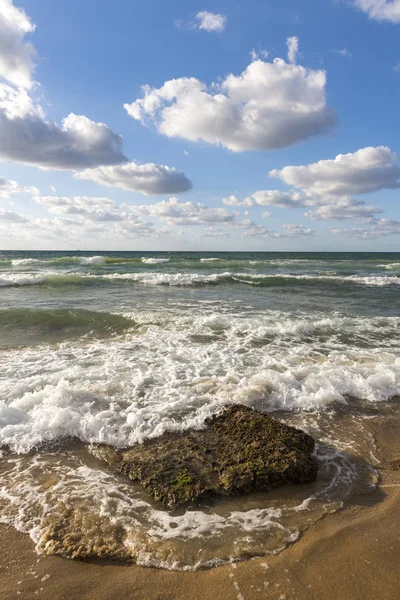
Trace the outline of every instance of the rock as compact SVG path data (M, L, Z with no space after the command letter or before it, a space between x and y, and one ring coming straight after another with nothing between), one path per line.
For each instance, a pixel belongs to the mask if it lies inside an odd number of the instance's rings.
M241 495L256 491L266 491L288 483L305 483L315 481L319 467L317 460L313 455L314 439L307 434L242 405L231 405L217 416L206 421L206 428L202 430L190 430L180 433L165 432L161 437L146 440L143 444L137 444L128 449L119 450L103 445L91 445L90 452L103 460L117 473L126 475L132 480L140 483L146 491L156 499L171 508L194 501L209 494L218 495Z

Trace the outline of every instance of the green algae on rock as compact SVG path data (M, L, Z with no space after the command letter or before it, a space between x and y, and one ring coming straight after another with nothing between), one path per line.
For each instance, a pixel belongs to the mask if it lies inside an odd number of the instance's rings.
M146 440L143 444L136 444L128 449L120 450L104 445L90 445L91 453L106 462L115 472L122 474L139 483L150 495L170 508L189 503L208 495L242 495L256 491L268 491L283 484L312 482L317 478L318 462L313 454L314 439L304 432L284 424L268 416L241 405L231 405L220 414L207 420L205 430L189 430L179 433L166 432L160 437Z

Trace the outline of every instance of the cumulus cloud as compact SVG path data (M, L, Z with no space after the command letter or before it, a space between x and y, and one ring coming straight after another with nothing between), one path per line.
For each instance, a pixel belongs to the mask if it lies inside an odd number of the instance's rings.
M14 223L25 223L29 220L26 217L18 213L13 212L0 209L0 223L6 224L11 222Z
M188 191L192 188L192 182L182 173L173 168L152 163L140 164L132 161L127 163L113 166L104 166L92 169L87 169L74 175L76 178L90 180L100 185L125 189L139 192L148 195L176 194Z
M167 200L151 205L133 206L134 210L144 215L155 217L172 225L197 225L217 223L229 223L233 221L235 217L233 214L222 208L210 208L203 204L199 203L188 202L184 203L173 197Z
M116 186L128 189L136 189L145 193L178 193L191 187L189 180L182 174L168 167L155 165L139 165L129 162L123 152L121 136L115 133L104 123L94 121L85 116L71 113L65 118L60 125L48 119L41 105L35 100L30 91L33 85L32 75L34 67L35 48L25 40L25 35L34 31L35 27L22 9L15 7L11 0L0 0L0 78L6 79L8 83L0 83L0 159L34 165L47 169L75 170L84 169L83 178L90 178L88 171L103 166L124 165L119 172L103 175L108 181L114 177ZM101 178L103 174L93 173L93 178Z
M386 146L363 148L353 153L341 154L330 160L322 160L313 164L297 166L287 166L282 169L270 171L269 176L278 178L293 188L288 191L274 190L258 190L242 201L235 196L226 197L221 202L233 206L274 206L285 208L313 207L313 210L306 211L305 216L313 220L335 220L368 218L383 212L381 208L369 205L362 200L351 197L384 189L400 189L400 167L396 163L398 156Z
M351 58L352 56L351 52L349 51L345 48L337 50L334 50L336 53L346 57Z
M231 196L222 198L222 203L228 206L245 207L250 207L255 205L254 201L252 198L248 197L243 200L238 199L235 195L229 195Z
M299 48L299 40L298 38L294 36L295 37L290 37L287 39L288 55L288 59L289 63L294 64L296 63L297 56Z
M84 239L103 240L108 240L112 243L116 240L126 241L130 237L137 238L148 237L157 238L164 234L161 230L157 230L154 225L139 215L128 212L113 212L99 207L108 205L107 199L78 197L70 198L62 198L40 197L40 203L55 216L49 217L34 218L9 211L0 210L0 228L1 240L9 239L16 240L20 243L22 239L30 244L34 242L40 244L61 239L76 246ZM77 210L68 210L75 205ZM54 209L58 206L59 210Z
M22 186L13 180L8 180L0 176L0 198L8 198L15 194L23 192L31 194L38 194L39 190L35 187L31 186Z
M347 196L343 196L341 197L332 199L331 204L325 204L305 213L305 216L313 220L341 220L357 218L363 218L370 217L384 211L380 208L367 205L362 201L356 200Z
M303 195L296 191L284 192L277 190L260 190L253 193L251 196L255 203L262 206L275 206L283 208L296 208L304 206L304 199Z
M216 13L212 13L207 11L201 11L196 14L196 28L210 32L222 32L225 28L227 19L224 15Z
M335 125L334 113L326 106L326 73L322 70L312 70L296 64L287 63L278 57L270 63L257 58L239 75L230 74L221 81L208 86L197 79L184 77L167 81L159 88L143 86L143 97L124 106L129 115L143 124L154 123L161 134L171 137L178 137L195 142L201 140L211 144L221 145L235 152L250 150L267 150L281 148L305 141L309 137L325 133Z
M380 21L388 21L395 24L400 23L400 0L353 0L354 5L368 15L372 19Z
M27 34L31 33L35 30L35 26L23 10L15 6L11 0L0 0L0 77L2 77L12 84L22 88L31 88L33 84L32 75L34 68L34 61L36 54L34 46L29 42L24 39Z
M340 229L338 228L332 229L332 233L355 239L367 240L394 235L400 235L400 221L386 218L382 218L378 219L373 217L362 220L364 221L362 222L370 227L361 227Z
M71 113L68 117L64 119L61 126L45 119L43 111L40 106L35 103L25 90L17 89L4 84L0 84L0 155L1 159L36 165L44 168L67 169L76 169L96 166L100 164L115 164L127 160L122 151L122 138L104 124L95 122L84 116Z
M253 237L266 239L269 238L287 238L304 237L308 238L313 236L315 234L313 230L302 225L286 224L283 225L283 231L279 232L273 231L257 224L252 219L246 219L233 222L230 227L242 230L242 237ZM268 217L273 216L269 213L265 213Z
M59 215L60 214L72 216L80 216L86 219L94 221L120 221L125 217L114 210L119 208L113 200L106 198L101 198L82 196L67 197L51 196L33 196L34 202L43 206L51 213Z
M273 170L269 173L269 177L277 177L287 184L300 189L309 196L334 196L369 193L386 188L392 189L400 187L400 167L395 163L398 157L388 147L381 146L377 147L366 147L353 153L339 154L334 160L322 160L313 164L298 166L287 166L280 170Z
M309 238L315 235L315 232L311 229L303 225L288 224L284 224L283 227L285 231L280 233L275 233L273 236L278 238L285 237L283 238L290 237L288 238L302 237Z

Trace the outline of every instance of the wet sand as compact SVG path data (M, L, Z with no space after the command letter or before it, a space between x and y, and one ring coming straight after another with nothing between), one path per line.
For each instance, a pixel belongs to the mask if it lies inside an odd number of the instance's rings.
M0 528L3 549L1 562L0 597L5 599L38 597L48 600L80 599L95 600L125 599L152 600L215 600L245 600L260 598L283 600L375 600L379 599L396 600L400 597L400 471L383 471L380 490L367 498L367 505L363 505L363 498L359 498L359 504L340 513L327 516L305 533L301 540L280 554L201 572L175 572L131 566L103 564L91 564L54 557L38 557L29 538L6 526Z
M351 504L338 513L329 514L305 532L301 539L278 555L255 559L240 563L198 572L178 572L115 564L97 564L68 560L52 556L38 557L29 537L5 525L0 526L2 551L0 563L0 597L6 600L13 598L41 598L45 600L137 600L245 600L263 598L279 600L397 600L400 596L400 472L395 463L400 457L399 420L374 418L373 430L380 452L381 465L379 487L372 493L352 498Z

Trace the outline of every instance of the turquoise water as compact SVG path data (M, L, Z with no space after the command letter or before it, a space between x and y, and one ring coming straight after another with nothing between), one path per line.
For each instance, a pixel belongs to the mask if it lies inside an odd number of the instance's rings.
M173 518L148 502L139 491L114 479L83 453L65 449L68 439L123 447L169 430L176 431L203 426L204 420L229 402L240 402L306 428L326 444L336 430L334 450L322 445L318 452L325 469L318 490L309 490L299 503L319 495L330 473L336 473L330 488L341 494L360 474L346 453L353 443L348 437L343 441L337 431L336 414L353 413L360 403L375 411L400 393L400 253L354 253L0 252L0 443L16 462L3 462L3 499L15 498L0 517L29 532L42 550L48 506L59 506L60 492L73 503L86 497L89 506L97 506L96 519L111 532L110 515L118 513L129 543L144 552L136 562L182 568L196 566L198 547L182 544L205 535L204 562L221 560L278 548L295 539L295 532L301 530L302 508L290 513L288 501L250 499L229 512L229 508L194 510ZM306 518L315 519L328 504L326 496ZM49 472L58 485L48 487ZM174 519L174 534L169 528L168 519ZM267 543L266 531L275 532Z

